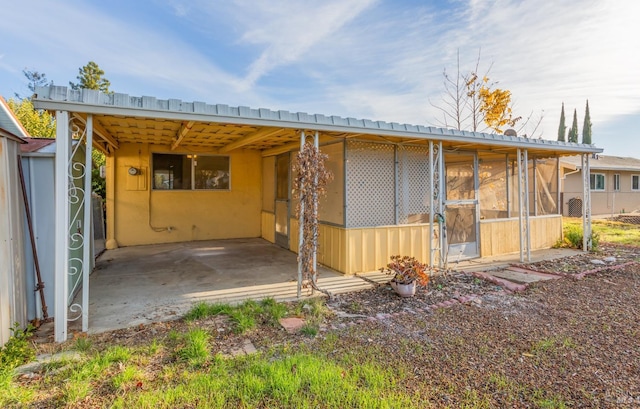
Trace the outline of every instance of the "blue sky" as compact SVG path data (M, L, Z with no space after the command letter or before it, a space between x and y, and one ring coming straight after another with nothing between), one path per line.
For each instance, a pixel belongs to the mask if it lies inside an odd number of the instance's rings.
M443 98L443 69L454 72L459 49L461 70L472 71L481 49L481 73L490 68L489 77L501 87L512 91L515 115L544 119L534 135L531 125L520 132L556 140L561 105L564 101L569 127L575 107L581 136L586 99L590 105L594 143L610 155L640 157L640 24L640 2L628 0L454 0L450 1L316 0L197 0L27 1L0 0L3 18L0 27L0 95L28 94L23 68L43 72L59 86L75 80L79 68L92 59L105 71L113 91L136 95L325 114L406 123L441 126L437 109Z

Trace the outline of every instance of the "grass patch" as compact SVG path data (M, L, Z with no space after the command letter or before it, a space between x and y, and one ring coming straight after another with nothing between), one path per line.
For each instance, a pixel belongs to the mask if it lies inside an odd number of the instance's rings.
M157 389L124 395L114 402L114 408L137 407L172 408L196 406L206 408L229 407L291 407L308 408L319 407L332 408L355 407L380 408L398 407L409 408L418 406L397 387L394 372L368 363L356 368L342 366L323 357L302 353L283 358L267 357L248 357L231 360L209 373L200 372L188 375L174 385L163 390Z
M230 305L217 303L211 304L204 302L198 302L186 313L184 317L186 321L191 321L203 319L208 317L217 315L222 314L229 314L233 309Z
M34 392L31 389L20 386L14 382L15 375L12 370L4 368L6 369L0 369L0 407L4 408L13 406L18 407L26 406L27 403L31 402L34 396Z
M252 300L248 300L236 306L232 306L227 304L209 304L205 302L201 302L194 305L185 316L185 320L192 321L202 319L210 316L222 314L227 315L233 324L233 332L242 334L253 329L262 324L277 325L279 320L290 313L289 309L286 304L277 302L272 298L266 298L259 302Z
M631 245L637 245L640 241L640 226L633 224L597 219L599 220L592 220L592 231L599 241L616 244ZM581 248L582 238L582 218L571 218L565 217L563 220L563 231L566 239L572 243L579 243ZM568 233L570 237L567 237Z
M210 356L209 345L209 341L210 335L204 330L199 328L195 328L186 333L183 338L184 345L179 348L178 349L176 354L179 360L186 362L191 366L196 367L201 367L207 362Z

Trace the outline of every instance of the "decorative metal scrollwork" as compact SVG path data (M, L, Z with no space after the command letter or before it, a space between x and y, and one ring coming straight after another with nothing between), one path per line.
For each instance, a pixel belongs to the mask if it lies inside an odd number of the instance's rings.
M69 122L69 132L72 148L67 167L68 191L68 201L70 205L70 218L69 218L67 251L68 257L68 274L70 286L67 296L67 301L70 305L69 312L74 316L66 320L75 321L82 317L83 305L76 303L72 303L73 299L82 283L82 275L84 264L83 257L77 254L82 251L85 240L85 236L88 232L83 231L83 221L81 217L83 209L85 197L84 181L85 177L91 177L84 162L79 160L79 151L81 146L86 144L86 127L75 124L73 117ZM90 147L88 147L84 155L91 155Z

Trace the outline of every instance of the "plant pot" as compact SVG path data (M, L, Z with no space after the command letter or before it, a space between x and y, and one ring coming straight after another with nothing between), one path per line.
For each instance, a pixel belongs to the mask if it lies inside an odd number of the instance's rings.
M390 283L391 287L395 290L398 295L402 297L414 297L416 290L416 282L414 281L408 284L404 284L398 283L392 280Z

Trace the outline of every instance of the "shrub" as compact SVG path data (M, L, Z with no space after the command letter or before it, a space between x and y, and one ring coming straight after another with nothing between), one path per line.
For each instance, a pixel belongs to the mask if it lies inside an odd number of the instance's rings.
M28 340L35 330L35 329L30 323L24 331L20 327L19 323L16 322L12 328L10 328L12 335L5 345L0 350L0 369L12 369L26 363L32 361L35 357L35 353Z

